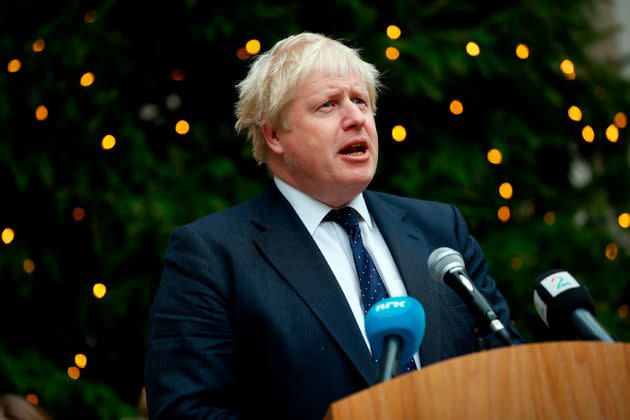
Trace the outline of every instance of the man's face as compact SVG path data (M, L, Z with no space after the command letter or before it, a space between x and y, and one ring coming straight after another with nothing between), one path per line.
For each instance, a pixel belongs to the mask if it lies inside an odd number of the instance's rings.
M375 173L378 157L378 138L371 104L366 85L358 75L353 74L343 77L329 73L314 72L299 86L297 96L286 108L287 128L281 127L273 131L266 127L262 128L270 149L268 163L272 171L286 182L316 199L333 207L343 206L367 187Z

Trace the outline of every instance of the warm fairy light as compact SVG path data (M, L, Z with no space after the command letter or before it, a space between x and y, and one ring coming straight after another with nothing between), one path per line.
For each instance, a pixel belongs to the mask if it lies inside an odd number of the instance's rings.
M573 64L569 59L564 59L560 64L560 68L563 73L568 76L575 73L574 65Z
M503 159L502 154L498 149L494 148L488 151L487 156L488 161L492 164L497 165L501 164L502 160Z
M392 128L392 137L394 141L400 142L404 141L406 137L406 129L401 125L397 125Z
M385 52L385 54L388 59L393 61L394 60L398 59L400 55L400 53L398 49L394 47L388 47Z
M618 218L618 222L619 226L623 228L627 228L630 227L630 214L625 212L621 214L620 214Z
M8 72L13 73L18 72L21 68L21 61L17 59L14 59L10 60L7 66L7 68Z
M250 56L247 52L246 48L244 47L242 47L237 50L236 54L239 59L244 60L248 59Z
M85 367L87 363L87 358L84 354L78 353L80 354L76 354L74 358L75 364L78 367L82 369L85 368Z
M96 12L95 10L91 10L87 12L86 12L84 16L84 21L87 23L94 23L96 20Z
M555 223L556 217L555 212L551 211L549 211L545 213L543 217L544 223L551 226L552 225Z
M614 124L619 128L625 128L627 124L627 118L624 112L619 112L614 116L613 120Z
M630 310L629 305L625 304L623 304L619 307L618 312L618 314L621 319L624 319L628 317Z
M589 143L593 142L595 138L595 134L593 129L590 125L586 125L582 130L582 136L584 140L585 141Z
M605 132L606 137L610 142L615 143L618 141L619 137L619 130L617 126L613 124L612 124L607 127L607 128Z
M47 119L48 117L48 110L45 105L40 105L36 108L35 112L35 116L38 121L43 121Z
M502 198L507 199L511 199L513 194L513 189L510 183L509 182L505 182L500 185L499 189L499 193Z
M510 218L510 210L508 206L501 206L498 210L497 214L500 221L504 223L508 221Z
M116 140L114 136L110 134L106 134L103 138L101 142L101 146L103 150L108 150L112 149L115 145L116 144Z
M85 72L81 77L80 82L81 86L86 87L90 86L94 83L95 79L94 73L90 72Z
M462 102L456 99L452 101L451 102L449 106L450 111L455 115L459 115L463 113L463 106Z
M169 76L172 80L176 81L180 81L184 80L185 76L185 71L181 69L172 69L169 74Z
M576 76L576 74L574 71L573 73L568 74L567 73L566 78L570 80L575 80Z
M14 240L15 236L14 230L10 228L6 227L2 232L1 237L3 242L8 245L9 244Z
M75 207L73 210L72 215L73 219L78 222L82 221L85 217L85 211L83 208L79 207Z
M618 253L618 245L614 243L611 243L606 246L605 252L606 258L610 259L608 260L613 260L617 257Z
M39 401L39 399L37 395L33 393L30 393L25 396L26 401L33 405L38 405Z
M80 371L76 366L72 366L67 369L67 373L70 378L74 380L77 380L80 376Z
M571 120L576 121L581 121L582 117L582 112L580 108L574 105L572 105L568 110L568 115Z
M522 258L517 256L511 259L511 266L513 270L518 270L522 267L523 263Z
M181 120L176 123L175 130L178 134L183 135L187 134L190 130L190 126L188 122L184 120Z
M104 297L107 291L107 289L105 285L101 283L97 283L93 285L93 295L98 299L100 299Z
M42 38L35 40L32 45L32 48L33 52L38 53L44 50L45 46L45 42Z
M255 39L251 39L246 43L245 48L248 54L253 55L255 55L259 53L261 49L261 45L260 41Z
M395 40L399 38L401 34L401 30L398 26L394 25L389 25L386 30L387 35L390 39Z
M24 271L28 274L30 274L35 270L35 266L34 262L30 259L25 259L23 262L23 267Z
M471 41L466 44L466 52L471 56L478 56L480 53L480 47L474 42Z
M521 43L517 45L516 50L516 56L521 59L527 59L529 56L529 49L526 45Z

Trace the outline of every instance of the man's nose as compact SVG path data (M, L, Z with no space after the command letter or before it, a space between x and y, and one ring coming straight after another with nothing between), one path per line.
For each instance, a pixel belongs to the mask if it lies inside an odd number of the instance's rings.
M343 109L343 125L344 129L348 129L356 127L361 127L365 124L366 120L365 110L361 108L361 106L353 101L353 100L349 98L343 101L344 106Z

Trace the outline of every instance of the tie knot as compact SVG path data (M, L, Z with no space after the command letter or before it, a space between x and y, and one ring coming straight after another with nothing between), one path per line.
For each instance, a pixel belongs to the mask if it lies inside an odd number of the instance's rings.
M355 229L359 227L359 217L358 212L354 209L350 207L345 207L340 209L334 209L329 212L325 218L325 220L333 221L337 223L341 226L348 232Z

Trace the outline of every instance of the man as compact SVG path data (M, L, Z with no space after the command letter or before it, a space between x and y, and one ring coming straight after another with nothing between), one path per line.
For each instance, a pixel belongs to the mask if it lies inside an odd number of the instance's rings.
M470 236L460 213L453 206L365 191L375 172L379 155L375 117L379 71L359 57L357 51L320 34L304 33L283 39L254 62L246 78L239 85L236 129L246 132L253 145L254 157L273 174L273 181L263 196L175 229L169 242L163 276L151 312L151 330L145 373L150 418L322 418L330 403L376 383L377 367L371 355L363 324L364 315L375 296L411 296L420 301L426 311L426 335L410 369L478 350L478 341L473 332L474 318L461 299L445 285L431 280L426 259L435 248L447 246L463 254L468 271L518 343L520 336L510 325L508 307L486 270L486 262L478 243Z

